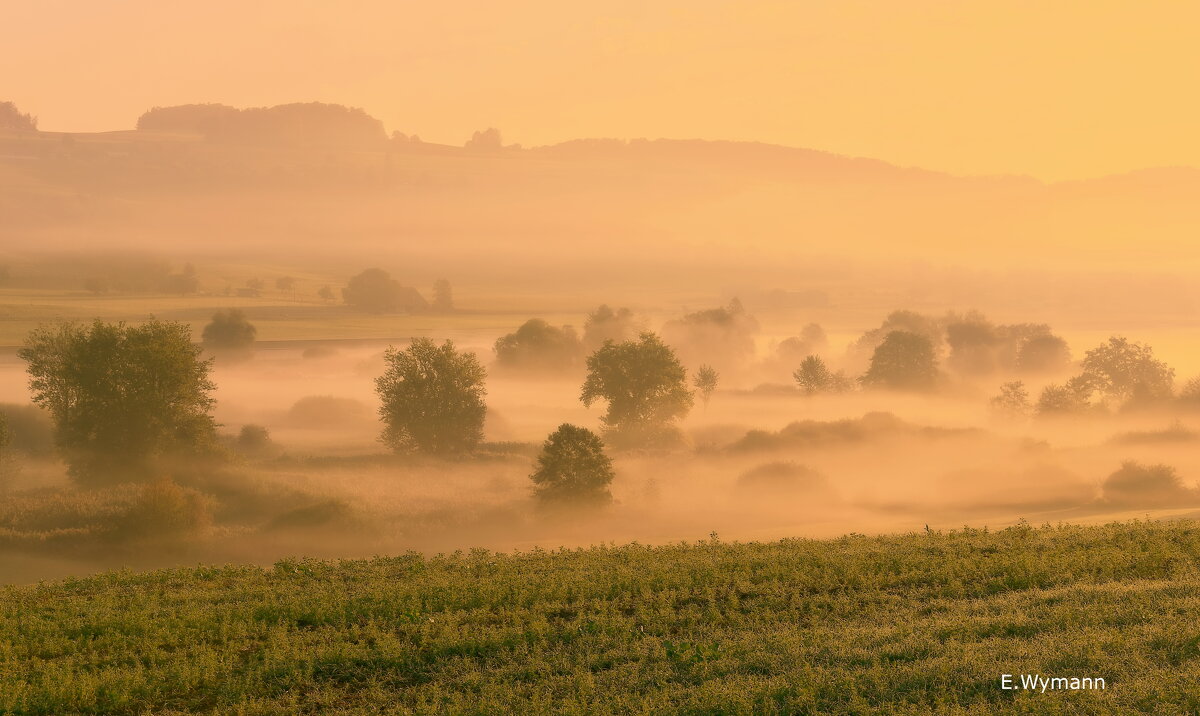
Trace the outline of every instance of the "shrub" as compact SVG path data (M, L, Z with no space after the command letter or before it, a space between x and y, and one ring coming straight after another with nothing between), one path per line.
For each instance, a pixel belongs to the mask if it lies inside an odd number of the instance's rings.
M302 397L289 408L287 415L288 423L297 427L308 428L325 428L364 423L373 420L372 410L359 400L328 395Z
M1103 499L1114 506L1146 508L1177 506L1196 503L1198 495L1196 490L1185 486L1173 467L1165 464L1145 465L1132 461L1126 461L1118 470L1107 477L1102 486Z
M750 492L775 494L782 493L800 493L816 497L831 497L833 493L827 479L820 473L810 468L791 461L779 461L762 464L747 471L738 478L737 485L739 489Z
M256 339L257 329L248 321L244 311L236 308L220 310L214 314L210 323L202 331L202 343L205 348L211 351L234 354L250 352Z
M268 452L273 448L274 444L270 437L268 429L264 426L252 424L247 424L242 426L236 440L236 446L238 451L246 455L258 456Z
M194 537L202 535L208 531L212 523L212 510L211 499L195 490L181 487L170 480L164 478L145 484L131 509L116 522L114 536L131 540Z

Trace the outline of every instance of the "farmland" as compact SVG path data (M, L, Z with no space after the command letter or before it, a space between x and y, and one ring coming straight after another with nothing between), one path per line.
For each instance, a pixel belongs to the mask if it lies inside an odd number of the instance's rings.
M119 572L0 590L0 713L834 713L1195 712L1200 661L1196 576L1200 530L1193 522L1134 522L1085 527L1019 525L999 531L965 529L891 536L751 543L702 542L654 547L636 545L501 554L482 550L424 557L417 554L357 561L282 560L269 568L238 566L181 568L143 573ZM1001 673L1105 678L1105 690L1043 693L1000 689Z

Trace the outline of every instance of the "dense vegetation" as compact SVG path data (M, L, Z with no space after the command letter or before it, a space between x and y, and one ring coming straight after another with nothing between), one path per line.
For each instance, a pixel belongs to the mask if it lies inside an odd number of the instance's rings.
M813 541L610 547L503 555L483 551L426 558L416 555L348 562L284 561L267 570L251 566L180 569L141 574L122 573L0 590L0 713L174 713L194 711L253 713L745 713L1118 712L1196 713L1200 697L1192 686L1200 673L1196 568L1200 553L1200 528L1193 523L1134 523L1095 527L1027 527ZM1104 677L1105 691L1032 693L999 689L1001 673Z

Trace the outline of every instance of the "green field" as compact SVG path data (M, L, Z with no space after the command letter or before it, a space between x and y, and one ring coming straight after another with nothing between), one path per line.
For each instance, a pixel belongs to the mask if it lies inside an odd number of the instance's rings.
M829 540L614 547L504 555L482 551L438 557L405 556L346 562L284 561L272 567L202 567L137 574L125 572L0 590L0 713L514 713L1114 713L1119 712L1196 713L1200 706L1200 590L1197 582L1200 526L1186 521L963 531ZM1104 691L1004 691L999 684L1002 673L1106 679Z

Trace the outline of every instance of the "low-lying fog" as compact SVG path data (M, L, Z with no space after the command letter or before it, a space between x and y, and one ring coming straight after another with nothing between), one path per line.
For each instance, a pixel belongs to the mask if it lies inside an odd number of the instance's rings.
M374 379L382 372L384 342L326 341L262 344L248 361L217 361L213 373L221 432L234 434L245 424L266 426L272 443L255 455L241 457L200 489L218 496L214 527L202 538L158 550L0 555L3 582L17 582L121 566L144 566L201 561L272 561L284 556L352 557L409 550L439 551L480 547L510 550L635 541L650 542L705 539L746 540L981 526L1002 527L1022 518L1035 522L1101 520L1192 511L1190 503L1144 506L1106 500L1101 483L1127 460L1174 466L1189 487L1200 474L1200 454L1194 448L1200 412L1137 411L1061 420L1037 419L998 423L987 405L1002 379L960 384L935 396L864 390L844 395L804 396L766 367L726 379L706 407L699 402L682 425L689 445L671 453L615 453L614 505L596 514L560 516L539 512L531 499L529 478L537 445L564 421L598 429L602 408L578 401L583 371L551 377L507 372L491 364L494 332L459 330L453 338L489 364L486 440L498 446L484 458L455 461L391 456L380 442ZM11 511L46 488L69 485L64 468L52 459L27 459L9 482ZM28 403L22 364L9 353L0 362L0 402ZM1071 338L1079 355L1087 338Z

